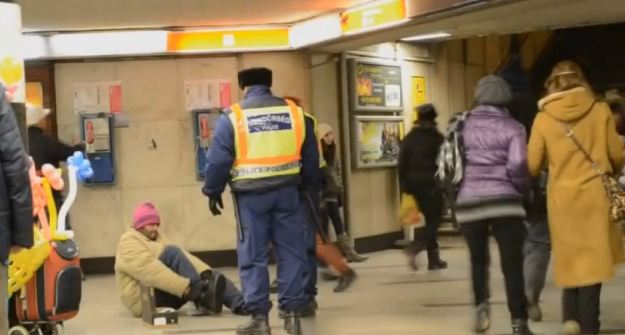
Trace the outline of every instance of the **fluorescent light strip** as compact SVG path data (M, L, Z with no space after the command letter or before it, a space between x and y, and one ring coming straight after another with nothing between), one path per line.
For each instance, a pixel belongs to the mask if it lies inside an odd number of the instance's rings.
M411 37L400 39L403 41L421 41L426 40L439 39L448 37L452 36L451 34L444 32L437 32L435 33L431 33L413 36Z
M23 51L23 56L25 60L31 60L45 58L49 54L47 44L47 40L45 37L37 35L23 35L22 39Z
M289 42L292 48L296 49L305 46L340 37L342 33L339 14L330 14L299 23L292 26L289 32Z
M363 4L357 5L348 9L343 12L344 14L348 14L357 11L379 6L383 4L384 4L397 1L398 0L383 0L379 1L369 1ZM408 1L404 1L405 4Z
M361 29L352 31L350 31L343 33L343 36L347 36L351 35L360 34L372 31L384 29L403 24L409 21L409 19L403 19L401 20L380 25Z

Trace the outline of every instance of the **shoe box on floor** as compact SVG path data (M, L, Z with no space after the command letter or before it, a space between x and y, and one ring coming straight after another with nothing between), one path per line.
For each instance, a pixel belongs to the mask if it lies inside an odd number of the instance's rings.
M142 305L142 319L145 324L149 326L156 327L178 325L178 312L170 309L157 309L155 300L154 289L143 285L141 285Z

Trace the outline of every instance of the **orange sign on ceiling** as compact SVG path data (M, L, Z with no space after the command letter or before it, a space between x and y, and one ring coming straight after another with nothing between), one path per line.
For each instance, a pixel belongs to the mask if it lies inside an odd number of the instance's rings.
M289 48L289 32L288 28L280 28L278 29L241 30L223 31L197 31L175 32L169 32L167 36L167 51L172 52L221 50L240 49Z
M406 18L406 8L404 0L395 0L351 11L347 11L341 14L341 25L343 33L347 33L392 23L400 21Z

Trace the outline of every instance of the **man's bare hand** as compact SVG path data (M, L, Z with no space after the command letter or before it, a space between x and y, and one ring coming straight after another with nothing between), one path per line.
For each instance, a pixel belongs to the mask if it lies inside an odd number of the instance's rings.
M25 249L27 248L25 248L20 246L14 245L10 247L10 254L16 254Z

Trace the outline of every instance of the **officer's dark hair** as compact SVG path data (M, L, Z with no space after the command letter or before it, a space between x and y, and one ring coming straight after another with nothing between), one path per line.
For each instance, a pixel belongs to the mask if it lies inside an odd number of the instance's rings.
M262 85L270 87L272 86L272 72L270 69L262 67L264 68L252 68L243 70L238 73L238 78L239 86L242 90L246 87L257 85Z

